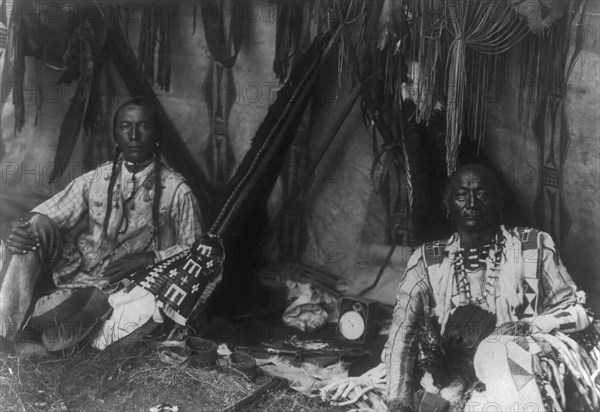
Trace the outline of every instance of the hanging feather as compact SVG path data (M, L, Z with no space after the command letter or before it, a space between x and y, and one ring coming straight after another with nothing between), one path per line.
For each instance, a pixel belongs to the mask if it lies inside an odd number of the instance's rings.
M78 33L79 29L76 28L68 42L67 47L63 56L63 72L59 78L58 84L69 84L82 77L82 73L80 71L80 67L83 56L81 55L82 51L82 40Z
M97 152L98 146L94 140L92 133L96 126L98 119L104 119L105 115L102 104L101 85L101 77L103 72L104 62L102 58L97 58L93 70L93 80L90 87L89 100L83 123L84 139L84 146L83 163L86 171L92 169L106 159L101 159L101 154Z
M276 29L275 52L273 66L273 70L280 82L285 81L292 64L292 58L301 51L302 40L310 30L311 2L301 3L291 0L283 0L277 4L277 24Z
M177 5L173 3L168 4L146 4L142 5L141 20L140 25L141 29L138 41L138 60L137 69L145 80L152 85L156 82L162 90L169 91L170 87L172 49L171 40L173 25L173 20L176 10ZM158 44L158 58L155 67L156 51ZM196 11L196 3L194 3L194 20Z
M192 23L193 25L192 36L195 35L197 23L198 2L199 1L194 1L193 4L193 19Z
M378 23L378 29L379 31L377 47L378 50L384 50L389 47L394 52L399 51L402 47L406 47L405 43L408 37L408 28L406 19L406 15L404 11L402 2L391 0L385 0L382 7Z
M101 83L104 66L104 59L100 57L95 59L95 63L93 69L92 83L90 85L90 94L87 111L83 120L83 130L88 135L91 131L95 120L98 115L104 118L104 111L102 107L102 100Z
M1 107L6 103L10 91L12 90L13 102L15 110L15 116L14 129L15 133L20 131L24 124L25 111L24 88L25 63L24 50L24 31L22 13L11 13L8 30L7 47L5 53L4 64L2 74L2 103Z
M118 92L114 77L113 78L112 68L113 66L110 60L109 60L104 63L105 71L105 90L106 96L107 112L108 112L113 103L117 100L118 96Z
M36 108L35 114L34 127L37 127L44 96L44 92L43 91L41 77L42 79L42 65L41 61L37 61L36 70L36 83L35 87L36 91L35 99L36 103Z
M202 5L202 18L207 46L215 60L227 68L232 68L243 43L245 31L244 5L242 0L205 0Z
M171 42L172 30L172 23L175 12L175 4L169 4L160 7L158 29L159 40L157 80L156 81L160 88L168 92L170 88L171 66L172 46Z
M51 183L61 176L67 165L75 146L77 139L82 128L84 118L88 105L91 86L94 70L94 60L92 44L93 35L91 26L86 21L74 30L70 43L69 50L71 47L79 47L79 71L81 75L75 94L72 99L69 107L63 119L60 130L54 163L54 167L49 177L49 182Z
M156 16L155 15L157 6L150 4L144 4L142 7L139 38L138 43L138 70L141 74L150 84L154 84L154 65L156 42L158 25Z

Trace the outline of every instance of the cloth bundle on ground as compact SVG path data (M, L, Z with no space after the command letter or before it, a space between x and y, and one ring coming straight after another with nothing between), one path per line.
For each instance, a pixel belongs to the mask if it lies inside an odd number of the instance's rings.
M329 322L336 322L338 317L337 301L328 293L320 289L314 287L309 283L296 282L288 280L286 283L288 294L288 302L291 302L283 314L283 323L288 326L294 327L303 331L311 331L319 329Z

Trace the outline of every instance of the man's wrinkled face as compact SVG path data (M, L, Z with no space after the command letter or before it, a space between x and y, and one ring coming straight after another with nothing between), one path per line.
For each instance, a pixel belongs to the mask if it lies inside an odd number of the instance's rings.
M489 229L499 224L500 199L498 197L497 187L491 175L486 176L483 170L477 169L466 169L457 176L455 181L451 183L450 197L448 201L449 212L458 229L467 232L475 232Z
M156 130L154 121L151 111L143 107L131 105L123 107L118 113L114 132L116 142L122 152L124 160L130 162L139 162L149 159L153 154L157 140Z

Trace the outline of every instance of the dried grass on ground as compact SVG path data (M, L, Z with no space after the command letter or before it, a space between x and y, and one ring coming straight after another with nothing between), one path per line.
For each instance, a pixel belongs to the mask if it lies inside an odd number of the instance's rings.
M218 411L238 401L255 389L256 385L238 372L218 367L213 368L195 369L188 366L170 366L160 361L157 351L144 344L139 344L126 352L106 351L102 352L87 348L47 357L37 360L29 360L0 354L0 411L145 411L154 406L164 403L178 406L180 411ZM262 412L305 412L318 410L336 412L348 409L330 406L292 391L270 392L252 404L239 410Z

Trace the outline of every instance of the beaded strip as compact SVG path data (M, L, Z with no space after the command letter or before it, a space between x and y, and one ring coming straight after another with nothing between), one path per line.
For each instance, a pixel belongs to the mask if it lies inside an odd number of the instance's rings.
M504 247L505 239L497 234L492 242L479 248L460 249L454 264L454 275L458 294L462 295L464 303L471 303L472 297L469 280L466 274L467 270L487 269L486 280L486 284L483 293L483 300L485 301L488 295L494 294L495 288L495 284L497 277L496 273L499 269Z

